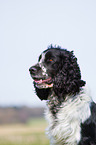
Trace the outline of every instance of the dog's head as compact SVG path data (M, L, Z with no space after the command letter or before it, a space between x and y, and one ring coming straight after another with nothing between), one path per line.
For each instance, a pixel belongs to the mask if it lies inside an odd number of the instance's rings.
M74 57L72 50L71 52L66 50L67 49L61 49L60 47L56 48L55 48L51 46L51 48L49 48L42 53L39 57L38 62L37 64L29 68L31 69L29 69L32 79L33 77L34 83L34 84L36 91L37 94L42 101L42 99L46 100L50 91L50 90L52 87L56 95L60 96L65 97L65 95L69 94L73 94L79 92L80 88L81 87L85 85L85 83L82 79L81 81L81 75L79 67L77 63L77 60L75 56Z
M60 62L61 64L60 59L61 59L60 56L60 52L56 49L47 49L49 50L44 51L39 57L38 63L30 68L29 70L31 75L34 80L34 82L37 88L41 89L44 88L49 88L53 87L53 81L54 75L55 77L60 67Z

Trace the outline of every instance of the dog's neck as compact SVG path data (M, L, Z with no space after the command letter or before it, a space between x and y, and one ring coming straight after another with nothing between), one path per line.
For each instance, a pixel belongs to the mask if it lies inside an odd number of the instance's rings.
M76 99L78 96L78 95L82 94L82 91L85 95L86 94L86 90L89 91L85 88L87 87L83 87L81 88L79 93L74 95L68 95L64 96L60 97L62 96L57 96L53 90L52 88L51 91L49 92L51 92L49 96L48 97L47 105L49 109L53 115L55 118L56 116L56 115L60 109L61 107L62 109L62 103L67 102L67 100L71 99L72 100Z
M53 90L52 88L50 95L49 94L47 103L48 107L53 115L56 116L56 114L62 106L61 105L63 101L64 103L64 99L62 96L62 100L58 97L60 96L57 96Z

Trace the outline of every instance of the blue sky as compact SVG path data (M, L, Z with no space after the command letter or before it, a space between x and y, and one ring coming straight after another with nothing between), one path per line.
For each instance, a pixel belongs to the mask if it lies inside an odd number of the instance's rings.
M45 101L41 102L36 95L35 95L31 77L30 78L28 68L37 62L39 54L51 44L55 45L56 44L60 46L69 50L74 50L74 53L78 59L78 62L80 66L82 74L82 79L86 80L87 83L91 91L92 96L94 101L96 101L96 84L95 86L96 78L96 0L79 0L81 1L73 0L34 0L0 0L0 89L0 105L27 105L32 107L37 106L41 106L45 105Z

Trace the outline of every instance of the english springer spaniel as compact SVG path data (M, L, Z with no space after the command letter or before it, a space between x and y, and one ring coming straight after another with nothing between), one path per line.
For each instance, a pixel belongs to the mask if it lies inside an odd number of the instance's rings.
M77 62L77 58L74 56L73 51L69 51L65 49L60 48L59 46L57 47L50 46L47 50L43 51L43 53L39 56L38 63L30 68L29 70L32 78L33 78L34 82L34 86L36 91L37 96L42 100L46 100L47 108L45 114L46 117L49 123L49 126L47 132L49 136L51 145L96 145L96 105L93 101L88 91L88 89L86 89L86 82L82 80L81 79L81 75L79 66Z

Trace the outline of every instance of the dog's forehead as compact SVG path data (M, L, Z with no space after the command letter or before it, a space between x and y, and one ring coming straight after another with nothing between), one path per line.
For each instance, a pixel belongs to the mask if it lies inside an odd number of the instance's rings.
M39 61L38 59L39 63L45 62L44 61L44 60L49 58L52 57L52 51L48 50L46 51L45 51L42 53L41 54L39 57Z
M59 53L58 49L48 49L44 51L43 50L43 54L42 52L40 56L39 55L39 60L37 61L41 62L39 63L44 62L45 59L53 58L57 56L59 56L60 51Z
M43 52L39 57L38 63L39 62L40 63L44 62L45 58L45 53Z

